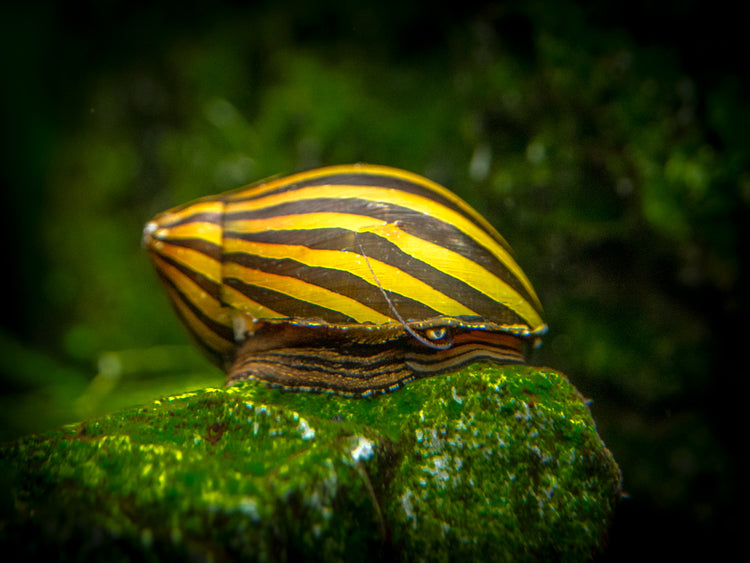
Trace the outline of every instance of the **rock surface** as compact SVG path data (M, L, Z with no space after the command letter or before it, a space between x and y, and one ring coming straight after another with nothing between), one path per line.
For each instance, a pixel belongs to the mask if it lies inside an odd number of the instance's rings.
M163 559L284 561L291 560L472 560L583 559L604 549L608 522L621 493L619 468L597 434L587 406L565 376L551 369L477 364L454 374L417 381L383 397L353 399L324 394L287 392L251 382L227 389L204 389L12 442L0 448L0 479L5 480L0 539L8 552L36 559L42 556L88 560Z

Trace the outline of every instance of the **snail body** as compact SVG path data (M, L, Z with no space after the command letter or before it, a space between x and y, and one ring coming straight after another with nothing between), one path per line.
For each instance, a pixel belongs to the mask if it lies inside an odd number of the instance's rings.
M415 174L388 167L361 164L334 166L305 172L194 201L157 215L144 229L144 243L176 311L202 350L228 373L228 383L254 378L288 388L330 391L350 395L367 395L390 391L415 378L438 374L477 360L516 363L524 362L523 348L546 331L539 300L525 275L511 256L508 244L481 215L448 189Z

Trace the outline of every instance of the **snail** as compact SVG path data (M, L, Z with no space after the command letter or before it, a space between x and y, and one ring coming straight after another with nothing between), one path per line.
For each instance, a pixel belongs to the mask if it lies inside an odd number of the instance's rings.
M449 190L417 174L385 166L358 164L326 167L266 181L181 205L158 215L144 227L143 240L175 310L201 349L228 374L227 384L254 378L278 387L365 396L391 391L414 379L443 373L482 359L502 363L523 363L526 344L535 343L546 330L538 297L501 235L475 210Z

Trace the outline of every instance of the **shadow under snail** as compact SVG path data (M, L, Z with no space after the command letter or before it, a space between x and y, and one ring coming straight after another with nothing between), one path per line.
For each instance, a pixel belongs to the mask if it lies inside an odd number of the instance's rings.
M187 203L157 215L144 229L143 241L176 311L202 350L228 374L228 385L251 377L281 387L363 396L391 391L416 378L434 375L480 360L508 363L524 363L524 345L536 342L546 330L538 298L524 273L512 258L508 244L482 216L451 191L419 175L384 166L358 164L327 167L268 181Z

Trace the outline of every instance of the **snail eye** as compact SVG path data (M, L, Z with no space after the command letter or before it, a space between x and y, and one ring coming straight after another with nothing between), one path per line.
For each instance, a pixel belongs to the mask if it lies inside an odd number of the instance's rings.
M432 341L439 341L444 339L448 334L448 329L445 327L436 327L425 330L424 334L426 338Z

